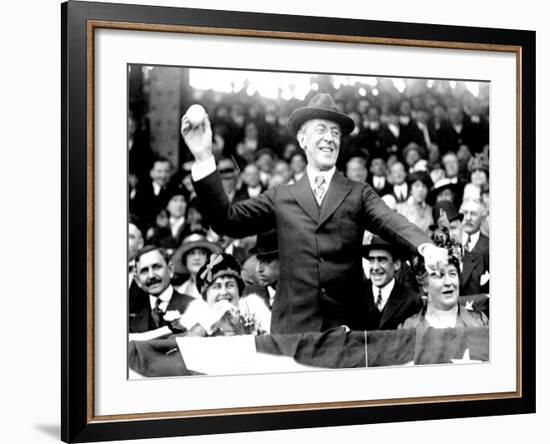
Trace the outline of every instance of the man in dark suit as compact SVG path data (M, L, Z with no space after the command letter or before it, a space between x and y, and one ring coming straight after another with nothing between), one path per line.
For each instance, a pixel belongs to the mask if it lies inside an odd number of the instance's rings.
M293 111L287 125L306 155L308 162L306 173L294 184L275 187L255 198L231 205L224 193L211 151L211 130L207 115L199 125L193 126L185 114L182 119L182 135L196 160L192 172L195 188L203 210L208 213L214 230L236 237L242 237L276 228L278 233L280 274L272 315L271 333L294 333L310 331L322 331L344 324L353 329L362 327L363 322L360 310L364 296L364 283L361 262L361 245L365 229L379 234L413 252L420 251L426 257L426 263L433 267L441 257L441 252L422 231L395 212L388 208L369 185L349 180L334 170L342 137L353 131L354 121L339 111L329 94L318 94L306 106Z
M394 197L396 199L396 203L401 204L407 201L409 192L408 185L406 180L407 174L404 164L399 161L395 161L391 166L390 171L391 179L393 184L391 187L391 193Z
M168 159L161 157L156 158L150 171L150 181L140 182L136 185L135 195L131 202L131 206L130 210L144 222L153 225L159 212L166 207L169 198L167 189L171 174L171 165Z
M236 192L234 201L245 200L252 197L255 197L264 192L266 188L263 185L260 179L260 171L257 165L253 164L248 164L244 169L242 175L242 185Z
M422 299L418 294L400 284L395 278L395 273L402 267L398 249L394 246L376 235L370 244L363 247L363 256L368 260L370 278L367 282L366 293L365 330L385 330L394 329L406 319L419 311L422 306Z
M370 160L369 172L371 173L368 178L367 183L376 191L379 196L383 196L392 193L392 186L388 182L386 178L386 164L385 160L382 156L374 155Z
M468 199L461 205L460 212L464 214L463 227L463 244L464 248L463 267L460 282L460 295L463 296L489 292L489 238L481 233L480 229L483 212L483 205L479 199Z
M204 301L196 299L191 296L178 293L171 285L170 280L173 275L174 267L162 249L154 246L147 246L140 250L135 258L135 279L137 283L144 292L140 301L135 301L129 314L129 333L142 333L171 325L169 320L179 318L179 325L188 330L198 323L203 324L208 317L206 305Z

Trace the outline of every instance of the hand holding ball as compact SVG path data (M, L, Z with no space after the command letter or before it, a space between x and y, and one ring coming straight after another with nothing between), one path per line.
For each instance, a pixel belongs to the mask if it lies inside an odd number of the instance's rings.
M199 126L203 123L206 116L206 112L203 106L196 104L192 104L188 109L186 113L187 118L191 127L195 127Z
M197 161L208 159L212 154L212 131L208 117L204 107L198 104L192 104L182 118L181 123L181 134L188 148Z

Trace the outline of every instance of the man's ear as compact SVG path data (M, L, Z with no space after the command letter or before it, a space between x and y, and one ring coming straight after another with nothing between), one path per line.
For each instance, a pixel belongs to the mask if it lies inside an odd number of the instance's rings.
M303 130L301 129L300 129L297 134L296 137L298 142L301 149L305 149L305 135Z
M394 272L398 272L401 267L401 260L399 259L395 259L393 265Z
M175 271L175 267L172 261L169 261L168 266L168 267L170 278L173 278L174 276Z

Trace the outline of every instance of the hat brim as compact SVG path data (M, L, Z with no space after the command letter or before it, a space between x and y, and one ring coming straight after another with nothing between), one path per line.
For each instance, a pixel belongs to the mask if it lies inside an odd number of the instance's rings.
M340 125L342 133L342 137L351 133L355 127L354 121L347 115L342 113L318 107L303 107L295 110L289 117L288 124L289 129L292 135L296 136L302 125L309 120L320 119L334 121Z
M456 199L457 191L458 193L458 188L457 184L453 183L449 183L436 188L432 189L428 194L426 201L430 206L431 206L435 205L437 196L439 193L447 189L450 189L454 194Z
M218 254L222 252L222 248L216 244L209 242L205 240L198 240L196 241L188 242L183 244L174 254L172 261L176 268L176 272L183 272L185 268L184 258L187 253L196 248L200 248L206 250L211 254Z
M390 252L395 259L401 259L404 255L401 249L398 247L384 243L372 243L374 244L362 245L362 257L367 258L370 251L378 249L383 250Z
M255 254L257 259L259 260L271 258L277 258L279 253L278 250L274 250L272 251L252 253Z
M249 253L252 255L262 256L269 255L278 254L278 249L269 250L265 251L263 249L259 249L255 246L249 250Z

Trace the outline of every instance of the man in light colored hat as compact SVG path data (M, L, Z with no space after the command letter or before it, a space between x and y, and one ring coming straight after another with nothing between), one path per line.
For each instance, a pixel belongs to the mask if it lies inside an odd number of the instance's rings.
M186 143L196 160L192 170L194 184L201 207L210 220L215 231L235 237L242 237L263 232L276 228L278 234L280 273L277 291L272 313L271 333L293 333L324 330L343 325L353 329L363 329L365 317L360 313L364 297L364 286L361 259L362 236L365 229L379 234L413 253L420 249L430 266L436 266L440 252L423 232L404 218L388 208L369 185L349 180L335 170L342 137L351 133L354 127L353 120L338 110L332 96L318 93L307 106L294 110L288 121L289 130L296 138L307 159L306 173L294 184L276 186L257 197L231 205L223 190L212 153L212 133L207 115L199 125L193 125L185 114L182 119L181 131Z

